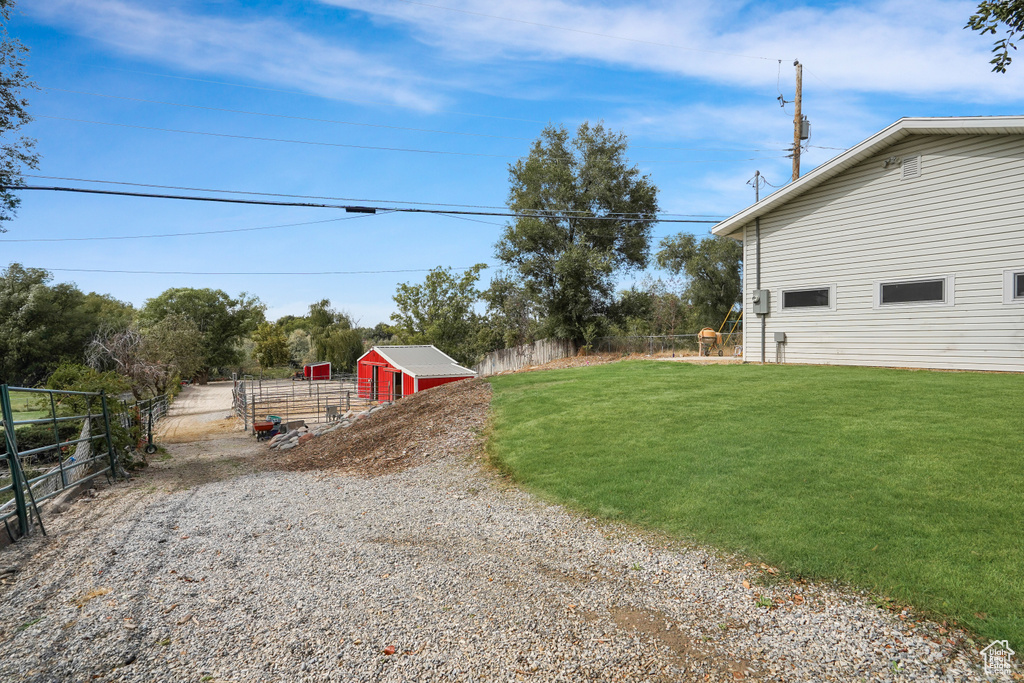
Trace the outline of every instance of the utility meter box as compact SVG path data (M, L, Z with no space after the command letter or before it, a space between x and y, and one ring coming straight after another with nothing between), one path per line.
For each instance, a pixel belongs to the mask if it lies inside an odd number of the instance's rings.
M753 312L757 315L768 315L770 312L770 290L766 289L755 289L752 293Z
M774 332L774 339L776 343L786 343L787 339L786 338L786 332Z

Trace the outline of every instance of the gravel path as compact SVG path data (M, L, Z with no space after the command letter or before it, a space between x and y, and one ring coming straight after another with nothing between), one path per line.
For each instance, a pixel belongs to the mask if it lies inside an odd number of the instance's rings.
M190 385L183 388L170 407L167 418L158 423L155 438L160 443L186 443L218 437L224 434L241 430L241 424L233 418L232 401L232 382L216 382L205 385Z
M49 521L50 538L34 537L0 553L0 566L18 565L13 581L0 586L0 681L716 681L744 679L790 681L982 681L948 639L913 632L910 622L831 589L783 582L763 586L770 574L734 566L703 550L674 546L619 526L599 524L545 504L509 486L471 454L452 455L403 471L369 478L345 473L257 471L260 449L244 436L171 447L171 455L131 482L108 487Z

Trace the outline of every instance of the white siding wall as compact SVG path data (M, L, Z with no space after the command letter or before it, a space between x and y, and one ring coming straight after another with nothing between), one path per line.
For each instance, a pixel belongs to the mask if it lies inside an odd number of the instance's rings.
M761 218L762 287L771 290L771 314L767 319L767 361L775 361L774 331L787 333L784 362L801 363L1024 371L1024 302L1004 303L1004 270L1024 268L1024 136L989 135L985 136L912 136ZM877 281L953 276L953 305L929 304L875 306ZM782 290L835 285L835 310L813 308L782 310ZM750 297L756 281L753 222L744 229L745 311L751 311ZM750 313L746 316L744 352L747 361L760 361L760 320ZM921 154L921 177L902 180L899 166L882 167L885 158Z

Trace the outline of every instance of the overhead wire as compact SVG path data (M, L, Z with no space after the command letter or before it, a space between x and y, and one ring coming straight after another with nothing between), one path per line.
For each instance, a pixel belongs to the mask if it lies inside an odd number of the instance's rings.
M131 73L195 82L295 95L325 99L331 99L365 105L392 107L406 110L415 108L407 105L383 102L361 100L335 96L325 96L310 92L298 90L291 90L216 80L137 70L100 64L90 64L89 66ZM547 121L447 110L431 109L424 113L433 114L445 114L490 119L538 124L546 124ZM59 61L65 63L73 61L65 59L55 59L51 61Z
M385 199L376 199L278 193L205 188L186 186L178 186L121 181L80 178L76 177L56 176L25 173L25 177L73 182L80 182L160 189L227 194L326 200L335 201L404 204L420 206L489 209L506 209L504 206L449 203L447 202L426 202ZM718 218L714 215L698 214L658 213L662 216L710 218ZM588 213L582 210L560 210L560 213ZM629 211L618 215L638 215Z
M376 215L383 215L391 212L382 212L378 214L362 214L322 220L243 228L185 232L133 235L101 236L54 238L0 238L0 242L15 243L41 243L131 240L157 238L186 237L271 230L284 228L305 226L366 218Z
M414 132L518 141L532 142L534 138L514 136L391 125L302 116L191 104L86 91L47 86L43 86L42 90L135 102L201 110L208 111L321 123ZM731 148L681 147L661 145L630 145L630 149L641 149L709 152L768 152L785 151L781 148L762 149L758 148Z
M556 218L559 214L541 213L479 211L432 208L354 206L331 204L318 204L306 202L290 202L187 195L176 195L55 186L0 185L0 190L23 191L48 191L147 198L166 199L251 205L334 209L357 213L374 213L379 211L428 214L497 216L519 218ZM718 223L718 220L686 219L647 218L635 215L611 215L604 216L580 216L589 221L627 221L675 223Z
M179 275L242 276L316 276L339 275L365 275L428 272L434 269L429 268L388 270L349 271L291 271L285 272L279 271L239 272L217 271L175 271L141 270L96 269L74 268L61 268L44 268L48 271L117 274L152 275ZM452 270L468 270L474 266L468 267L453 267ZM485 264L484 268L490 268Z
M82 123L142 130L254 141L321 146L377 151L384 151L438 155L451 155L455 156L514 159L519 157L515 155L474 152L463 152L448 150L438 150L379 146L267 137L205 131L177 129L112 122L39 114L34 114L36 118L69 122ZM754 161L762 159L781 158L772 156L741 159L679 160L633 160L637 163L727 163L741 161Z

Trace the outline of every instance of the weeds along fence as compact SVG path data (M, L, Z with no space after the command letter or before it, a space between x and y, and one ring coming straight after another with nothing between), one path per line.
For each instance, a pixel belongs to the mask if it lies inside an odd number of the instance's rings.
M254 423L265 420L268 415L278 416L285 422L300 420L308 422L326 422L349 410L361 410L375 403L395 399L380 392L374 399L365 387L361 392L355 375L339 375L330 380L314 381L276 380L262 380L247 376L235 382L233 388L233 406L235 414L242 419L246 430L251 429Z
M578 352L575 345L571 340L543 339L530 344L494 351L488 354L472 368L482 377L489 376L504 372L516 371L534 365L538 365L574 355Z

